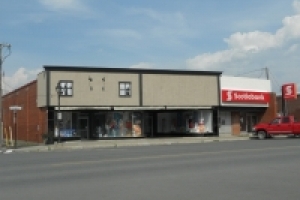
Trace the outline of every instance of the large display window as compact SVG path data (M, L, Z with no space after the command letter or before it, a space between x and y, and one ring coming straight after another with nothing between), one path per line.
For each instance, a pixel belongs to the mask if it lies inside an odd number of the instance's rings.
M185 111L162 113L157 113L157 121L155 126L158 130L152 130L154 125L152 116L148 115L141 111L140 112L128 111L123 111L113 112L115 111L105 112L101 111L97 112L85 112L85 113L77 111L73 112L69 111L62 112L62 119L59 124L60 137L79 137L84 139L110 137L108 138L121 137L141 137L153 135L153 132L162 133L193 133L198 134L213 133L213 117L212 110L195 110L193 111ZM57 138L58 134L57 123L55 122L55 135ZM145 126L146 133L144 130L143 130Z
M74 112L62 111L62 119L58 124L56 118L53 125L54 127L54 131L55 137L58 137L58 129L60 133L60 137L68 138L73 137L87 138L116 137L143 137L143 112L132 112L128 111L122 112L102 112L88 113ZM56 127L59 126L59 129Z
M100 137L141 137L143 136L142 127L142 113L140 112L111 112L109 113L96 113L95 116L98 120L95 120L96 132L97 136Z
M212 120L213 115L211 110L200 110L196 111L193 111L184 113L186 124L186 131L192 133L198 133L202 134L207 133L211 133L213 125Z
M196 111L184 111L180 112L164 113L158 113L157 130L158 132L163 133L170 133L175 132L182 133L186 132L187 133L211 133L212 131L213 124L212 119L213 115L211 110L198 110Z

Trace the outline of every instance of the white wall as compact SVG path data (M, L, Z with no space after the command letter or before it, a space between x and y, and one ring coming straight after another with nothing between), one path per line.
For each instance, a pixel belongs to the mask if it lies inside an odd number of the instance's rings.
M222 89L240 90L242 91L263 92L272 92L271 85L271 81L269 80L260 79L243 77L239 77L221 76L220 79L220 90L221 88L220 95L220 101L222 106L226 106L226 105L230 106L247 107L266 107L269 105L263 104L244 104L238 103L240 104L234 104L230 103L230 104L222 102L222 98L221 93Z
M225 133L230 133L232 132L231 119L231 112L227 111L220 111L219 115L220 119L220 123L219 132L220 134Z
M271 81L269 80L260 79L241 77L237 77L221 76L220 79L220 83L221 89L232 89L250 91L267 92L271 92Z

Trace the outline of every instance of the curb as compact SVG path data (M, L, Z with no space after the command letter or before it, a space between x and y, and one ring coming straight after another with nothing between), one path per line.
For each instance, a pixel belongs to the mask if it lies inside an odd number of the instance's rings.
M168 141L164 141L142 142L132 142L128 143L124 142L124 143L120 142L120 143L115 142L111 143L94 144L82 145L83 144L75 145L69 145L66 143L58 144L56 144L49 146L27 147L26 148L14 149L6 149L5 151L1 151L0 149L0 153L5 154L14 152L18 153L39 152L63 151L67 151L78 150L87 149L108 148L112 148L141 146L152 146L167 145L188 144L197 144L215 142L221 142L240 141L249 140L249 137L238 137L236 138L221 138L223 139L217 138L206 139L196 140L188 140Z

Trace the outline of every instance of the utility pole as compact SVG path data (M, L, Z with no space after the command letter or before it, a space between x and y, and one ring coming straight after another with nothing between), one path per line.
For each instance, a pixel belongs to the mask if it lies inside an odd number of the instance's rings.
M266 79L269 80L269 70L267 66L265 69L266 77Z
M11 53L11 46L10 44L0 43L0 147L4 146L3 145L3 115L2 98L3 93L2 82L2 65L4 61ZM8 53L6 56L2 56L2 50L5 48L7 48L9 52Z

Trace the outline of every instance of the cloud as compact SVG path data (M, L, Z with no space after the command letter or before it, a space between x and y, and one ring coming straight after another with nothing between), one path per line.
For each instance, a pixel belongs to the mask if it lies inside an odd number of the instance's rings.
M58 11L76 11L80 12L89 10L88 9L87 6L84 5L81 0L39 0L40 3L46 7L51 10Z
M212 71L218 67L214 65L217 65L225 63L230 62L236 59L245 57L245 53L242 51L235 49L230 49L228 50L221 51L214 53L205 53L197 56L191 59L189 59L186 61L189 68L195 68L201 70L206 70L210 67Z
M155 68L155 65L150 63L145 62L141 62L139 63L131 66L128 68L137 68L142 69L140 68L147 69Z
M11 91L27 83L36 79L37 78L37 74L42 71L42 69L28 70L22 67L23 68L19 68L12 76L4 76L3 79L3 89L4 93L10 92Z
M275 36L269 33L265 32L254 31L254 32L245 33L241 33L239 32L235 33L228 38L224 39L224 41L228 44L230 49L236 49L244 51L252 51L256 52L259 51L278 46L281 42L277 40Z
M298 50L299 45L297 44L292 44L294 45L290 46L287 52L288 53L292 53Z
M300 13L300 2L296 0L293 2L293 7L296 12L299 13Z
M242 59L248 59L258 53L264 52L272 49L281 48L289 42L295 39L300 39L300 14L286 17L282 20L282 27L277 30L274 34L267 32L255 31L243 33L239 32L232 34L229 38L225 38L224 41L228 44L228 49L212 53L206 53L198 55L193 58L187 59L186 62L188 68L207 70L216 69L224 67L224 64L229 64L229 63L238 61ZM300 6L300 1L294 1L293 5L296 10L299 10Z

